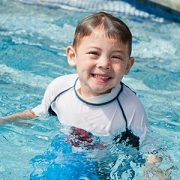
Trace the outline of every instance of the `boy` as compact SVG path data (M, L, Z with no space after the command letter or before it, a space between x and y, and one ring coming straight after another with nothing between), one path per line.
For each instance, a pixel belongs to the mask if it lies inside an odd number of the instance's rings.
M126 24L117 18L109 14L101 12L86 18L77 26L74 39L72 46L67 47L66 52L69 64L76 67L77 73L56 78L48 87L45 93L41 104L33 109L11 115L0 119L0 122L6 122L18 119L30 119L39 116L50 114L57 115L60 122L65 125L72 127L72 134L68 140L72 146L94 148L98 146L92 141L92 134L99 136L110 136L117 142L125 142L138 149L146 137L148 129L147 124L147 119L142 105L134 93L126 85L121 82L124 75L127 75L134 63L134 58L131 57L132 35ZM157 156L153 155L147 161L151 163L159 162L160 160Z

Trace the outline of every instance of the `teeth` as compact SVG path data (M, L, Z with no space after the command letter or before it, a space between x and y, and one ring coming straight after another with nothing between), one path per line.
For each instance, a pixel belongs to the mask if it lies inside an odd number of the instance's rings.
M97 75L98 74L94 75L96 78L99 78L103 80L108 80L109 78L109 76Z

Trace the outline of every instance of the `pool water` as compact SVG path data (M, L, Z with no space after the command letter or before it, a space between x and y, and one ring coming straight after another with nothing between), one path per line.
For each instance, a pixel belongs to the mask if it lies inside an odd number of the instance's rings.
M46 6L40 6L24 4L18 1L0 0L0 101L1 105L0 110L0 117L19 111L34 107L40 103L45 89L51 80L58 76L75 72L75 69L69 67L66 60L65 51L66 46L71 44L75 27L80 20L92 12L85 9L81 12L74 8L62 7L65 9ZM180 45L180 24L159 17L141 16L144 12L133 15L126 13L115 11L115 15L122 18L129 26L133 34L133 52L136 62L130 73L123 81L137 93L144 105L146 110L154 137L163 149L166 157L160 166L160 168L168 169L171 165L175 167L171 173L171 177L175 180L180 179L179 169L180 153L180 134L179 136L180 127L179 122L180 110L180 53L179 49ZM72 148L62 142L64 128L59 123L56 117L45 117L40 120L20 121L0 126L0 179L11 179L15 180L36 179L98 179L99 175L96 174L97 163L94 158L97 156L101 159L100 168L111 172L107 179L129 179L135 171L134 179L142 179L143 175L143 155L124 147L110 146L107 152L102 153L101 156L96 151L88 152L86 156L81 152L74 152ZM124 167L129 170L123 170Z

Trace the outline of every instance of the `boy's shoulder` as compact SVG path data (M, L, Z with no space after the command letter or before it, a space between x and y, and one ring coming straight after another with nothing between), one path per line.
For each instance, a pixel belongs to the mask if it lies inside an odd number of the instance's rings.
M138 96L135 91L131 89L131 88L123 83L123 91L120 96L121 103L122 101L124 105L125 104L129 107L138 107L142 106L142 104Z
M61 83L66 84L71 84L75 83L75 81L78 77L78 75L76 74L70 74L66 75L60 76L54 79L51 83L56 85L57 84Z
M128 92L134 95L136 95L136 94L135 90L134 90L124 83L123 82L124 89Z
M70 75L66 75L60 76L56 78L48 85L47 90L51 91L55 93L57 92L55 91L60 92L73 86L74 86L75 82L78 77L78 75L76 74L68 74Z
M123 83L122 82L123 88L123 93L125 96L132 97L136 97L136 93L133 89L132 91L132 87L131 89L130 87Z

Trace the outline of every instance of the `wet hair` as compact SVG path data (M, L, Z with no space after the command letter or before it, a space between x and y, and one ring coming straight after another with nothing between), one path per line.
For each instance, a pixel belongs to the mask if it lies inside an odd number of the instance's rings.
M105 12L98 12L82 20L77 27L75 32L73 44L73 47L76 48L82 39L83 37L91 35L91 34L95 28L102 26L105 32L105 34L108 38L112 39L116 39L125 44L127 43L129 48L129 55L131 54L132 48L132 35L127 25L122 21L116 17L115 17L112 15Z

